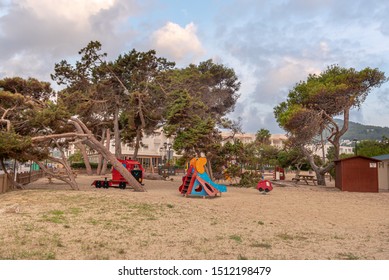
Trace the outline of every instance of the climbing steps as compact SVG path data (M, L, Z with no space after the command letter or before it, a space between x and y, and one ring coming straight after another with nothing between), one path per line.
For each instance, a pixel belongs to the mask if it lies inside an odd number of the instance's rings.
M180 194L186 195L186 194L191 192L193 185L194 182L196 177L197 171L195 171L193 167L192 167L188 169L186 176L183 177L183 184L180 186L179 191L182 193Z

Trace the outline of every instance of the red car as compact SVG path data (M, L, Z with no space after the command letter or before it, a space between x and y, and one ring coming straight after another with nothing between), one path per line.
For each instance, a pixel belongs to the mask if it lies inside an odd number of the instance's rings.
M267 193L271 191L273 188L272 183L270 181L266 180L262 180L258 183L257 188L260 191L258 192L263 192Z

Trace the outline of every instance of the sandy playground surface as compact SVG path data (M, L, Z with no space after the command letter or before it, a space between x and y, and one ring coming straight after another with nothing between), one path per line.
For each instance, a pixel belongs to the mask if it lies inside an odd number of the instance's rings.
M82 190L74 191L55 179L51 185L43 178L29 185L26 190L9 192L0 196L0 259L183 259L187 260L202 259L280 259L311 259L315 260L330 259L389 259L389 193L356 193L342 192L333 187L333 181L326 187L296 185L289 180L284 181L284 186L274 184L274 190L266 195L259 193L255 188L247 189L231 187L219 198L182 197L177 190L181 183L180 177L174 177L173 181L145 180L147 192L141 193L113 188L107 189L97 189L89 185L96 177L88 177L84 175L77 178Z

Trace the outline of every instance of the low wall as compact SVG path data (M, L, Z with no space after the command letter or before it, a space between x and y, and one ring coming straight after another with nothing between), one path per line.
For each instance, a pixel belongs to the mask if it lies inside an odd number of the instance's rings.
M23 185L27 184L31 182L35 181L44 176L44 172L40 170L39 171L35 171L18 173L17 176L17 182ZM10 190L12 185L8 178L6 174L0 174L0 193L4 193ZM11 177L13 177L13 173L11 173Z
M4 193L8 191L9 191L11 185L10 182L9 182L6 174L0 174L0 193Z

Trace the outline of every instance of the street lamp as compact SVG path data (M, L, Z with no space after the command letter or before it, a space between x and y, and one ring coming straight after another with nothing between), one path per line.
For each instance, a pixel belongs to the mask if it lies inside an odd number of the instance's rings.
M159 149L161 153L164 151L165 151L165 154L163 158L163 164L166 165L167 165L167 172L169 177L170 171L170 164L171 152L172 144L170 143L165 142L161 148ZM166 159L165 163L164 160L164 159Z
M171 150L172 144L170 143L165 142L163 145L164 145L164 148L167 154L167 163L169 167L170 160Z
M162 153L164 149L165 148L161 147L160 148L159 150L161 154L162 164L164 164L164 160L165 156L162 156Z
M357 150L357 142L358 140L357 139L353 139L353 141L355 144L355 150L354 148L355 156L357 156L358 155Z

